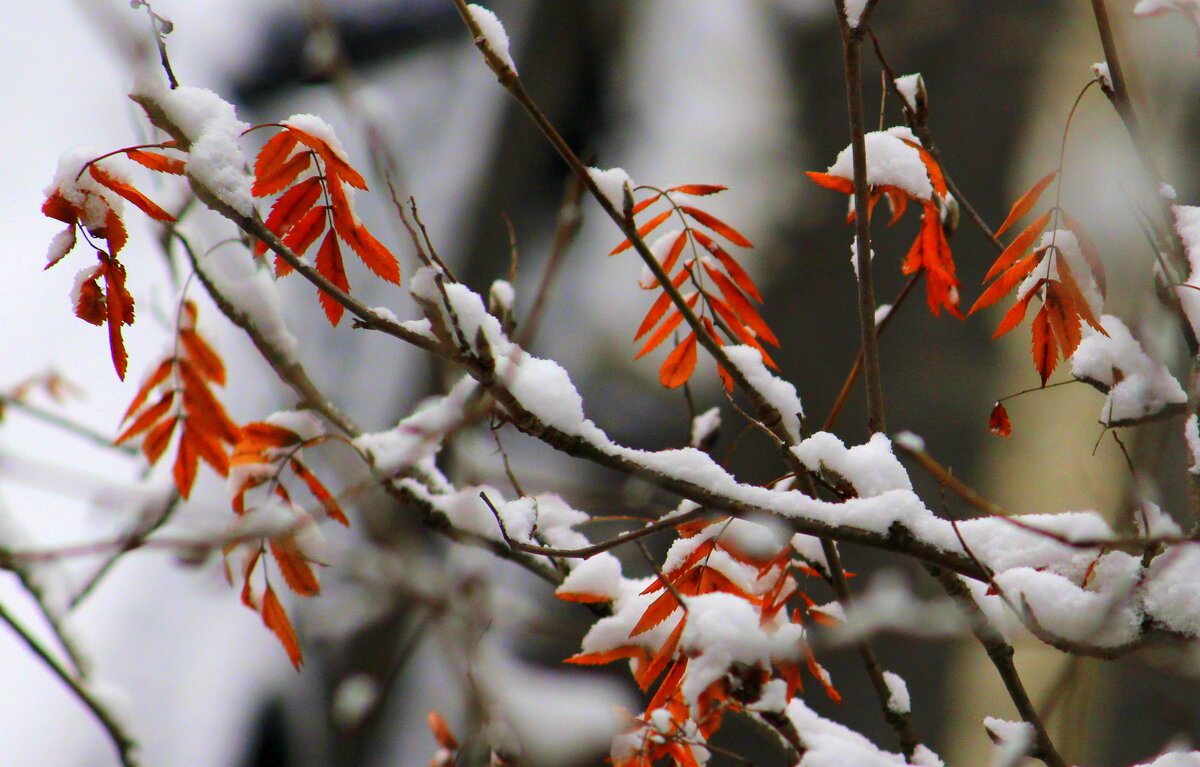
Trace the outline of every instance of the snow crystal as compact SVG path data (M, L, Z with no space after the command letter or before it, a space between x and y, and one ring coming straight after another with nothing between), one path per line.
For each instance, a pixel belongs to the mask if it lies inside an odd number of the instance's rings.
M851 644L881 631L891 631L913 636L930 638L961 635L967 627L959 610L945 598L927 602L916 597L910 584L898 572L882 571L872 577L864 590L856 596L845 613L842 625L833 627L830 632L831 642L838 644Z
M370 307L371 312L384 320L396 324L400 324L397 315L390 309L386 307ZM427 323L428 319L423 321Z
M510 313L515 303L515 292L511 283L506 280L495 280L490 287L489 292L489 305L497 308L500 313Z
M899 767L908 764L901 755L881 750L864 736L843 725L824 718L810 709L800 698L793 698L788 704L786 713L807 749L796 767L833 767L837 765L853 765L857 767Z
M894 443L904 449L913 452L924 452L925 448L925 443L923 438L916 434L910 431L902 431L895 435Z
M1162 181L1159 186L1159 195L1166 200L1175 200L1177 197L1177 193L1174 187Z
M993 756L992 765L996 767L1007 767L1017 764L1022 757L1028 754L1036 738L1036 731L1032 724L1024 721L1010 721L988 716L983 719L983 725L996 741L999 748Z
M389 431L361 435L351 443L358 449L369 455L376 470L387 476L394 476L405 471L419 461L440 451L443 435L462 421L467 403L478 393L479 387L469 376L462 376L447 395L426 399Z
M486 728L494 745L512 747L522 762L535 767L546 767L580 763L608 745L621 726L622 720L617 709L630 703L627 695L616 682L595 676L561 671L549 671L522 662L488 646L473 672L487 701L486 710L493 715Z
M867 0L842 0L848 26L854 28L858 27L862 15L867 5Z
M894 455L891 442L887 436L881 433L874 434L867 443L847 449L839 438L829 432L818 432L791 449L793 454L812 471L820 471L823 467L836 472L852 484L860 497L871 497L896 489L912 490L912 486L907 472Z
M111 209L119 215L124 209L124 200L114 192L98 182L88 173L83 171L85 165L103 153L90 146L80 146L67 151L59 158L54 179L43 191L47 199L57 191L73 206L81 210L80 220L90 231L104 228L107 211ZM103 169L118 179L125 179L125 174L121 170L122 157L110 157L104 161ZM53 247L48 255L53 255Z
M243 250L232 248L217 248L199 262L199 268L217 288L217 292L234 306L280 354L290 360L295 358L299 341L287 330L282 311L282 303L275 282L267 269Z
M1019 608L1027 608L1033 621L1055 637L1095 646L1118 646L1130 643L1138 637L1141 629L1141 614L1128 605L1114 602L1114 598L1120 599L1119 591L1114 595L1098 593L1086 590L1064 577L1055 573L1021 567L997 573L994 581Z
M895 86L905 100L910 110L915 112L918 107L918 94L925 89L922 77L918 72L913 74L905 75L895 78Z
M890 314L893 308L892 304L881 304L876 309L874 315L874 319L876 326L880 325Z
M518 364L506 366L504 370L504 382L509 391L528 409L546 424L568 434L578 434L585 419L582 398L571 382L567 371L554 361L525 355Z
M1111 315L1105 315L1099 320L1109 335L1105 336L1086 325L1083 330L1084 337L1071 359L1073 376L1108 391L1099 422L1106 425L1121 425L1160 415L1182 407L1187 402L1187 395L1163 364L1150 358L1120 319Z
M759 712L782 713L786 708L788 700L787 693L787 683L781 679L772 679L764 685L759 699L747 706L748 710Z
M1095 77L1100 80L1102 87L1109 90L1113 88L1111 78L1109 67L1107 62L1099 62L1092 65L1091 69Z
M684 232L680 229L672 229L658 236L649 247L652 254L660 265L664 263L678 237ZM643 265L638 284L642 288L646 290L654 289L658 284L648 265Z
M919 744L915 747L910 763L919 767L946 767L942 759L934 752L924 744Z
M1194 751L1170 751L1161 754L1151 761L1135 767L1200 767L1200 752Z
M1165 512L1156 504L1144 499L1139 510L1133 515L1135 523L1141 535L1153 539L1176 537L1182 536L1183 531L1170 515ZM1195 419L1193 415L1189 420Z
M1197 418L1197 414L1190 414L1185 422L1184 429L1184 433L1190 457L1189 472L1196 474L1200 474L1200 423Z
M1200 545L1185 544L1175 547L1154 559L1147 571L1141 601L1145 609L1165 628L1195 636L1200 635L1200 593L1195 586L1200 580Z
M903 678L892 672L884 671L882 675L889 692L889 698L887 704L888 709L894 713L902 715L907 714L911 711L911 702L909 692Z
M273 413L265 419L267 423L286 429L294 433L304 442L308 442L326 434L323 422L315 413L305 410L292 410Z
M1172 11L1176 11L1194 16L1200 13L1200 4L1195 0L1139 0L1132 11L1135 16L1148 16L1164 14Z
M509 50L509 39L503 25L494 12L475 4L469 4L468 9L473 20L478 27L486 43L503 63L510 69L517 71Z
M610 553L602 552L579 562L556 590L557 594L586 594L615 599L621 594L622 570L620 560Z
M588 174L600 191L618 213L623 213L625 209L625 201L626 189L632 189L632 183L626 171L621 168L614 168L606 170L595 168L588 168Z
M334 694L331 710L332 719L339 730L345 731L355 729L378 703L380 698L380 691L377 683L369 674L359 673L347 677L339 683Z
M720 542L754 562L765 562L774 558L790 541L788 531L778 519L770 516L761 515L751 519L733 518L720 528Z
M693 447L699 448L709 440L720 427L721 421L719 408L715 406L692 419L691 434L689 444Z
M1173 209L1175 214L1175 225L1187 255L1190 268L1186 286L1178 286L1175 290L1185 314L1195 334L1200 337L1200 288L1200 260L1200 207L1176 205Z
M1023 281L1017 291L1018 298L1024 298L1042 279L1059 280L1058 262L1060 258L1065 258L1069 270L1094 315L1099 317L1103 310L1104 299L1091 267L1083 253L1076 235L1069 230L1059 229L1043 233L1035 249L1040 249L1054 246L1056 257L1043 259Z
M745 376L751 387L764 397L771 406L780 414L784 428L792 441L800 441L800 420L804 411L794 386L790 383L773 375L766 369L761 352L747 345L733 345L725 347L726 355L736 368Z
M310 135L324 142L340 159L349 164L349 158L343 146L332 128L324 119L312 114L294 114L281 123Z
M742 598L723 592L712 593L686 598L687 620L680 641L680 648L690 658L682 689L683 698L692 705L710 685L724 677L732 664L739 663L754 667L769 668L772 657L799 650L802 633L801 627L789 623L779 627L774 634L768 634L760 624L760 615L751 603Z
M144 94L158 104L171 122L181 129L190 142L186 164L186 172L241 215L253 216L254 208L250 177L245 170L247 163L240 147L240 137L252 126L237 119L234 107L211 90L186 86L182 86L173 90L159 90L154 93Z
M916 139L908 128L893 128L888 130L868 133L865 137L867 164L867 183L872 186L895 186L918 200L929 200L933 194L933 189L925 166L917 149L905 143ZM831 175L849 179L853 179L853 147L845 147L826 172Z

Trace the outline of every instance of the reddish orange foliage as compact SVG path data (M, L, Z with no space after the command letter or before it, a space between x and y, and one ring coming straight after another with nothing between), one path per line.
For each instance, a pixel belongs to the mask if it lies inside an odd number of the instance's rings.
M350 290L339 243L344 243L378 277L394 284L400 283L399 265L394 256L358 221L344 186L367 190L367 185L361 175L327 142L303 130L284 124L281 131L265 143L255 160L252 193L260 197L283 192L275 201L265 223L294 253L301 256L324 234L315 262L316 270L345 293ZM331 325L337 325L344 312L344 306L322 291L320 302ZM275 263L277 276L287 275L292 268L277 255ZM259 241L255 251L258 256L266 252L267 243ZM297 181L311 167L316 174Z
M640 186L637 191L648 190L654 192L633 207L635 216L663 199L671 205L638 227L638 236L644 238L673 216L678 216L684 227L665 249L660 265L677 290L690 282L693 289L682 294L689 308L702 307L699 318L706 331L718 345L743 342L759 350L766 365L776 366L762 345L763 341L778 346L778 340L751 301L762 302L762 297L750 276L726 250L701 227L740 247L754 247L747 238L727 223L700 209L679 203L675 197L682 195L703 196L722 192L726 187L716 185L686 184L663 190ZM679 328L685 319L664 289L646 314L635 335L635 341L650 333L634 358L640 358L659 346ZM660 369L660 384L672 389L686 383L694 372L698 357L698 337L693 329L669 352ZM627 238L609 254L614 255L629 249L633 243ZM726 371L718 368L725 388L732 389L732 380ZM661 288L657 280L652 280L645 289ZM693 257L679 261L689 246ZM700 248L708 254L700 256Z

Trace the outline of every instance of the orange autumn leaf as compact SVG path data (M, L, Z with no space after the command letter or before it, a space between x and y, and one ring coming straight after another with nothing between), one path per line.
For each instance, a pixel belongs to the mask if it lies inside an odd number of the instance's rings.
M1044 387L1057 363L1057 351L1049 312L1045 303L1034 319L1032 327L1032 351L1035 367L1040 375Z
M349 521L334 497L308 468L296 458L292 457L289 464L293 471L306 485L312 495L316 498L330 518L344 526L349 526Z
M457 750L459 746L458 742L443 717L435 710L430 710L427 716L427 725L434 736L440 747L452 751Z
M260 197L276 193L290 186L303 171L307 170L312 163L312 154L308 152L301 152L285 162L276 166L272 166L263 173L258 172L256 165L255 180L251 189L252 195Z
M651 351L663 342L680 324L684 318L681 312L677 311L671 314L667 318L647 340L634 358L640 358ZM685 299L685 304L689 307L694 307L699 297L699 293L693 293Z
M293 539L289 536L270 540L269 545L270 550L287 584L292 591L302 596L313 596L320 593L320 585L307 560L300 551Z
M669 294L664 291L650 308L634 336L634 340L638 340L657 324L671 306L672 302ZM674 287L679 288L686 280L690 272L686 267L671 281Z
M201 377L222 386L226 383L226 372L223 362L203 338L194 329L184 328L179 332L179 339L191 362Z
M669 192L677 192L694 196L705 196L724 191L728 188L721 185L697 184L685 184L672 187L667 190Z
M262 601L262 618L264 625L274 633L283 646L294 667L299 670L303 662L303 657L297 636L286 614L273 589L268 585L264 593Z
M279 168L285 163L298 143L297 136L288 130L283 130L267 141L257 155L254 166L254 175L257 180L277 173ZM252 188L252 193L257 196L261 195Z
M349 284L345 272L340 248L333 232L328 232L325 237L319 250L314 264L317 271L327 279L336 287L345 292L349 292ZM320 303L331 325L336 326L339 322L344 312L344 306L322 289L319 293Z
M96 164L89 165L89 174L98 182L133 204L145 213L156 220L166 222L174 222L176 219L128 183L115 178Z
M690 206L680 206L680 210L704 226L715 232L736 245L748 248L753 247L750 241L735 229L719 219L704 211Z
M660 383L666 388L675 388L686 382L691 376L694 371L698 358L696 334L692 331L677 348L668 355L660 369Z
M995 234L996 238L1000 236L1011 226L1031 210L1045 189L1057 175L1057 169L1046 175L1038 181L1020 198L1014 204L1005 220Z
M637 231L640 238L643 238L669 218L674 212L671 208L658 214L652 219L639 227ZM632 246L631 240L626 239L613 250L609 254L610 256L619 254Z
M183 175L186 169L185 163L180 159L138 149L131 149L123 152L128 158L152 170L175 175Z

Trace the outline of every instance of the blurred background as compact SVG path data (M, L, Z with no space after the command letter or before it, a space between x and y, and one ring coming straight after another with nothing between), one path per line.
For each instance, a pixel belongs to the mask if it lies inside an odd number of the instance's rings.
M68 620L152 766L425 765L437 748L423 722L434 706L465 734L473 721L454 656L465 633L482 632L522 662L553 668L576 648L590 616L522 573L422 533L412 513L360 494L354 529L328 532L336 566L323 573L327 594L291 608L306 643L307 666L295 675L274 641L223 582L219 561L187 568L166 552L128 554ZM831 3L820 0L493 0L527 88L579 153L596 167L624 167L636 184L720 183L731 188L705 205L756 243L741 259L764 287L764 314L783 344L776 358L816 426L825 418L855 357L858 335L845 198L807 182L804 170L824 170L848 141L840 39ZM449 0L158 0L153 9L176 25L166 41L180 82L216 89L252 124L316 112L333 126L377 193L359 198L360 213L411 274L415 259L385 195L379 168L390 167L401 198L414 196L433 242L460 279L480 291L511 272L510 225L517 253L517 314L522 317L543 274L567 177L565 167L486 69ZM41 405L111 435L142 373L163 349L175 296L151 228L135 222L127 257L140 320L130 331L130 383L115 381L103 332L73 318L67 298L80 256L44 274L42 256L58 225L36 213L59 154L82 143L104 151L141 142L147 130L126 97L133 74L121 39L146 31L145 14L118 2L9 2L0 32L1 117L0 213L7 225L0 388L53 368L80 386L84 399ZM990 342L999 309L965 321L929 316L921 285L888 328L882 347L888 427L924 435L930 452L998 504L1021 514L1093 508L1125 526L1137 497L1150 497L1186 525L1178 422L1144 427L1124 436L1144 473L1135 489L1115 442L1096 424L1103 396L1076 384L1010 401L1015 435L1006 441L987 434L993 400L1036 385L1025 328ZM872 24L893 70L922 73L930 98L930 126L950 175L993 228L1024 189L1055 166L1068 110L1101 54L1087 3L1034 1L882 0ZM634 364L631 337L651 298L634 286L641 269L631 258L605 258L620 236L594 205L583 204L583 227L565 259L532 352L562 362L585 397L588 415L620 442L646 449L680 445L688 437L688 405L656 383L660 354ZM0 429L0 501L10 548L43 548L102 539L129 528L139 496L164 484L131 461L10 408ZM1200 736L1194 683L1157 673L1145 661L1074 661L1019 640L1017 657L1069 760L1107 766L1144 761L1173 739ZM1153 256L1129 210L1140 189L1127 138L1098 88L1081 102L1067 144L1063 202L1100 243L1109 276L1108 308L1181 373L1185 348L1149 287ZM386 429L424 397L444 390L450 373L381 338L326 326L311 289L293 280L280 285L313 377L368 429ZM989 757L982 715L1013 716L991 666L972 641L914 641L886 634L875 642L885 666L908 680L917 730L949 764L979 764ZM1125 0L1110 7L1155 155L1183 202L1194 201L1200 73L1196 36L1180 16L1136 20ZM94 721L13 635L0 628L0 754L12 765L109 764L111 752ZM676 501L565 458L505 431L500 438L524 487L554 492L596 515L659 515ZM248 344L207 305L201 323L217 339L238 383L223 395L235 421L256 420L291 403ZM692 388L698 410L720 405L726 426L714 453L746 481L768 482L780 471L713 385ZM846 702L836 707L811 693L811 706L895 749L855 656L826 659ZM417 571L428 581L475 594L510 619L495 626L459 626L394 586ZM461 433L442 458L456 479L507 487L494 440L485 427ZM878 301L890 302L903 286L900 263L917 228L911 213L875 243ZM951 242L969 306L996 252L966 216ZM215 531L230 520L222 484L209 474L171 529ZM847 546L843 554L861 589L877 570L892 569L926 597L936 595L923 571L893 558ZM355 293L408 319L417 315L407 296L351 268ZM864 95L872 123L902 124L897 104L882 101L878 65L865 54ZM849 445L868 436L858 388L835 429ZM95 570L96 562L70 560L44 568L65 593ZM766 765L779 757L732 727L718 742ZM37 614L14 582L2 583L0 603L37 626ZM227 224L198 215L193 234L210 247L233 234ZM970 515L914 470L927 504ZM322 457L353 488L357 471L344 453ZM649 569L631 555L626 573Z

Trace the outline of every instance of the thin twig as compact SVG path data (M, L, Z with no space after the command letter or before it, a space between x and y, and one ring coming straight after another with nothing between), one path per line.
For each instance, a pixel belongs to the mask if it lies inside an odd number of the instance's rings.
M99 446L129 455L137 455L137 449L128 445L114 445L112 436L95 430L83 424L29 403L21 399L0 394L0 408L13 408L44 422L66 431Z
M135 767L138 763L135 754L135 743L109 709L88 689L86 681L71 674L4 606L0 603L0 620L9 626L35 655L58 677L96 718L106 732L116 751L121 763L125 767Z

